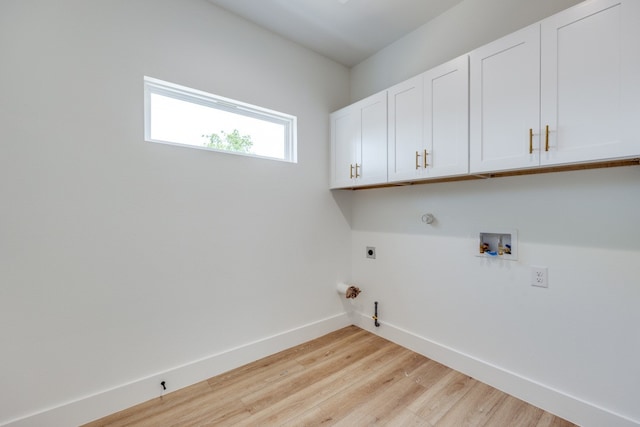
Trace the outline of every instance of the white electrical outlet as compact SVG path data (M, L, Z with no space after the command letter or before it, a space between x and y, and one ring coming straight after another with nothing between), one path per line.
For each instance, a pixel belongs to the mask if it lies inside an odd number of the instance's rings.
M531 285L539 287L548 288L548 267L531 266Z

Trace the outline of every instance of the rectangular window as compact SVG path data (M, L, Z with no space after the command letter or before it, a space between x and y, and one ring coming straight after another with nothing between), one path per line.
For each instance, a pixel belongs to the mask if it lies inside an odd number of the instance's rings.
M296 162L296 117L185 87L151 78L145 76L144 81L145 105L145 141L174 144L265 158Z

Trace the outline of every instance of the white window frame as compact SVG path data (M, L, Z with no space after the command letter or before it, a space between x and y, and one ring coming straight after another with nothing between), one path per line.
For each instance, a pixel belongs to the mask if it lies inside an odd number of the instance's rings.
M296 116L283 113L231 99L212 94L199 90L145 76L144 81L144 125L145 141L150 142L181 146L246 156L297 163L297 120ZM262 156L257 154L218 149L171 141L158 140L151 137L151 94L156 94L215 109L277 124L284 127L284 158Z

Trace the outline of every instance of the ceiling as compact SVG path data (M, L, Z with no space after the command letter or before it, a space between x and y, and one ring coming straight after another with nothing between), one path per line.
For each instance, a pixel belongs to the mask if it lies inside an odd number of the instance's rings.
M349 67L353 66L462 1L463 0L208 0L212 3L282 36Z

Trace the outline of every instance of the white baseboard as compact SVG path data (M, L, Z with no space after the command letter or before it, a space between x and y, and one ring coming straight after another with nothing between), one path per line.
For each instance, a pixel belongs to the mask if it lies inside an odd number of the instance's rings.
M625 427L640 426L638 422L491 364L383 321L377 329L369 315L350 312L337 315L209 356L205 358L107 390L18 419L0 424L0 427L37 427L44 426L59 427L77 426L136 405L159 396L158 384L164 379L170 387L168 391L174 391L251 362L349 325L354 324L364 329L441 363L512 395L584 427Z
M343 313L234 348L143 378L73 401L18 419L2 423L0 427L66 427L80 425L125 409L160 396L159 383L164 380L169 387L167 392L174 391L207 379L235 368L342 328L353 324L352 318Z
M380 320L380 327L375 327L370 315L359 314L351 317L357 326L425 356L529 403L570 421L584 427L626 427L639 426L640 422L631 419L542 384L476 358L393 325Z

